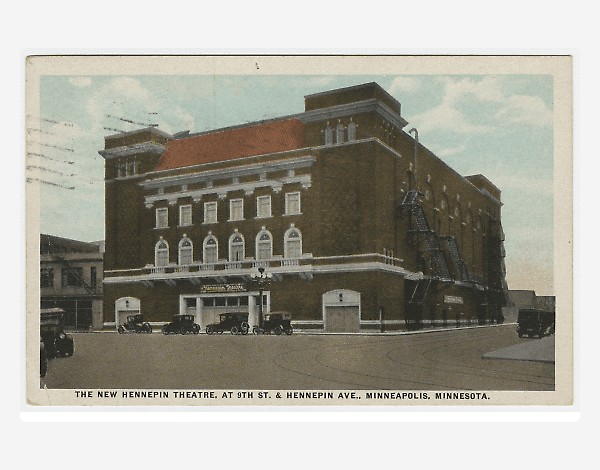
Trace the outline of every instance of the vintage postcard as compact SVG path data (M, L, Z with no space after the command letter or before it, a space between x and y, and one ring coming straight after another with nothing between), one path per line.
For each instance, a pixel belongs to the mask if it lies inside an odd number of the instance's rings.
M31 56L26 59L26 141L25 170L27 197L26 399L30 407L77 406L397 407L568 406L573 405L572 62L569 56Z

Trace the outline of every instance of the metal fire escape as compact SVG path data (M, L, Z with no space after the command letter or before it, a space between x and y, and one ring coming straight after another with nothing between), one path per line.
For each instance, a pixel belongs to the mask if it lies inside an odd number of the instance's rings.
M448 249L454 270L454 275L455 279L465 282L473 282L470 276L465 262L462 257L457 243L455 237L451 236L440 237L445 243Z
M434 280L445 282L453 282L448 265L445 254L440 245L440 239L433 229L430 228L423 210L418 199L421 194L417 191L413 190L406 193L403 201L400 205L400 212L401 216L407 216L408 220L408 227L409 243L416 247L423 245L424 249L419 251L425 260L426 264L430 269L424 269L424 273L430 276L417 280L415 288L408 303L419 307L423 304L433 281Z
M506 280L505 253L504 243L505 237L502 227L501 222L497 219L490 217L486 249L486 254L489 295L492 316L496 317L497 321L501 319L501 308L507 305L508 295L508 288Z

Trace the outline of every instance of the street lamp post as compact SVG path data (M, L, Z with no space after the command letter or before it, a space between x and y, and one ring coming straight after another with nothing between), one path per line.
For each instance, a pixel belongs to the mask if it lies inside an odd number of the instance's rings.
M259 293L259 316L258 318L259 328L263 328L263 297L264 287L270 283L272 275L271 273L266 273L264 267L258 267L258 274L253 272L251 276L253 281L258 285Z

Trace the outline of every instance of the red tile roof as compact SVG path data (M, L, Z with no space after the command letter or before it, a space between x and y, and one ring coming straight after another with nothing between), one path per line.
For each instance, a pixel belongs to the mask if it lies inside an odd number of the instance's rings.
M166 170L207 163L215 162L296 149L304 147L304 125L299 119L287 119L211 133L170 141L167 146L158 163L156 170Z

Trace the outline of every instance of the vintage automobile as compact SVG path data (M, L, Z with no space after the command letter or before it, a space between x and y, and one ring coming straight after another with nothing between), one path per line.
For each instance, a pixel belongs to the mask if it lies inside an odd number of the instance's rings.
M152 329L149 323L143 321L143 314L135 314L127 317L127 321L121 325L119 325L117 330L119 334L123 334L125 331L129 331L137 333L152 333Z
M48 361L43 341L40 340L40 377L45 377L47 373Z
M276 335L280 335L285 332L285 334L290 335L293 333L293 328L291 324L291 315L287 312L272 312L265 315L263 321L262 327L258 326L254 326L252 330L253 334L268 334L273 333Z
M517 332L519 337L522 338L523 336L543 338L544 336L553 334L555 330L555 312L536 309L520 309L518 315L518 323Z
M214 333L222 333L225 331L229 331L234 335L238 334L247 335L249 330L248 317L248 312L227 312L219 315L220 319L218 323L210 324L206 326L206 332L209 336Z
M163 334L167 335L171 333L184 335L189 332L197 335L200 331L200 326L193 321L195 320L194 315L183 315L179 314L173 316L173 321L169 323L164 325L162 330Z
M41 309L40 331L41 341L43 342L46 355L49 359L61 356L72 356L74 352L74 342L72 337L64 332L64 311L60 309Z

